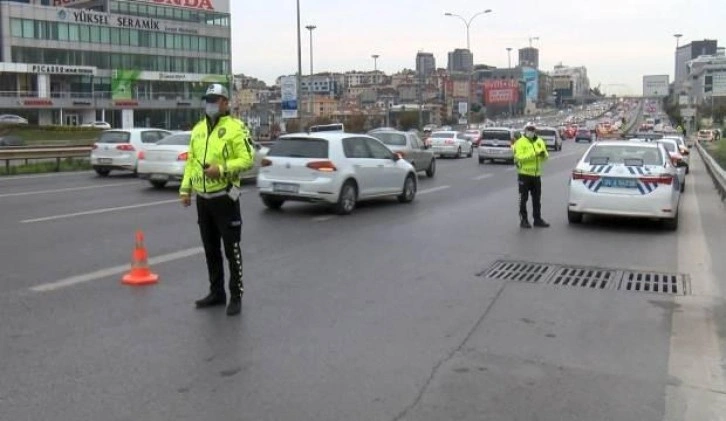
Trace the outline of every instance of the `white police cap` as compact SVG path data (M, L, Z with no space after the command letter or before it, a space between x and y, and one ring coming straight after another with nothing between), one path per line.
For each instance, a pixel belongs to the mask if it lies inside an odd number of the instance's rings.
M206 99L211 96L220 96L226 98L224 99L229 99L228 89L221 84L216 83L210 85L207 89L203 99Z

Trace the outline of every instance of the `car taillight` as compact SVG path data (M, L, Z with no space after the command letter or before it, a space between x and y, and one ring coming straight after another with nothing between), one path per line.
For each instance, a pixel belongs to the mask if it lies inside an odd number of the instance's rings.
M188 158L188 152L182 152L184 153L180 153L177 158L177 161L186 161Z
M97 144L93 144L92 147L93 151L94 150L98 148L98 145Z
M119 144L121 145L117 145L116 149L122 151L135 151L135 148L130 144Z
M682 160L681 157L675 156L671 156L671 162L673 166L678 166L678 165L681 161Z
M272 165L272 161L266 158L262 160L260 165L262 166L260 167L265 167L270 166Z
M662 174L657 176L647 176L638 178L645 183L655 183L660 184L669 185L673 183L673 176L670 174Z
M311 169L323 172L333 172L337 170L334 164L330 161L315 161L307 164L306 166Z
M599 175L591 173L580 171L582 170L573 170L572 173L572 179L574 180L578 180L591 181L598 180L601 178Z
M144 151L140 151L138 154L138 159L140 160L144 160L145 158L145 153Z

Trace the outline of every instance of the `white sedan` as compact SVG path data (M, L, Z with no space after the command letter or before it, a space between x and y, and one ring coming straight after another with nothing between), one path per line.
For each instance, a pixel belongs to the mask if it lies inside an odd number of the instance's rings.
M461 158L464 154L468 157L472 157L474 150L473 142L463 133L455 131L438 131L432 133L428 139L435 155L442 156L446 155L455 158Z
M394 153L379 140L371 136L339 132L294 133L281 137L271 146L257 177L257 185L262 202L270 209L278 209L287 201L299 201L332 205L338 214L351 214L359 201L384 197L397 197L401 203L413 202L416 194L418 181L415 168L399 155Z
M662 220L668 229L676 230L678 226L681 189L677 169L671 161L668 153L662 144L655 142L650 143L640 142L602 141L591 146L573 171L569 182L568 219L569 223L580 223L586 214L650 218Z

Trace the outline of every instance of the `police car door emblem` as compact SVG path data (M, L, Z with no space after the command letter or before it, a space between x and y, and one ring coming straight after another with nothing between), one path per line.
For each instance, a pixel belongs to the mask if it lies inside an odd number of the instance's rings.
M220 128L218 131L218 137L220 138L224 136L226 132L226 129L224 128Z

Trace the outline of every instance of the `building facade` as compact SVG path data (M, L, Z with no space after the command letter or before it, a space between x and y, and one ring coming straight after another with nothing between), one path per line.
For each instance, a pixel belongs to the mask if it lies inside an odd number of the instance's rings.
M529 47L518 49L519 67L528 67L536 69L540 68L539 67L539 51L537 48Z
M706 40L693 41L676 49L675 58L675 71L674 84L679 85L685 80L688 75L687 63L692 60L697 58L700 56L711 56L717 54L717 40Z
M432 53L422 52L421 51L417 53L416 60L416 73L420 76L429 76L436 71L436 63L434 55Z
M208 83L217 82L232 86L229 0L28 0L24 2L0 0L0 113L20 114L34 124L78 125L100 120L109 122L113 127L161 127L169 129L187 128L199 119L203 107L201 96Z
M471 52L467 49L456 49L453 51L448 53L448 66L447 68L449 72L469 72L473 70L473 56Z

